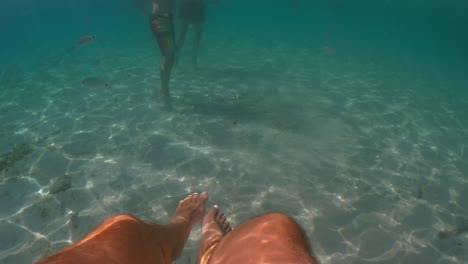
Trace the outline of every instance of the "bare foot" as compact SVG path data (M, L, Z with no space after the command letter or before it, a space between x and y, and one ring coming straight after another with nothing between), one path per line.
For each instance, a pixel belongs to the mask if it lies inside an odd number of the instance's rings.
M173 110L172 104L171 102L171 98L167 95L162 95L161 93L161 96L160 101L162 110L166 111L170 111Z
M171 223L189 223L190 228L194 226L198 221L200 221L205 213L205 205L208 198L207 194L208 193L204 192L200 194L196 193L192 194L180 201L175 213L170 222Z
M214 249L224 236L225 235L232 230L223 213L220 212L219 207L215 205L216 206L212 207L202 220L202 234L201 243L199 251L198 264L207 264Z
M172 260L176 258L180 255L194 225L200 221L205 213L205 208L208 197L207 192L200 193L202 194L194 193L180 201L175 213L169 223L164 228L165 236L167 240L166 241L172 253Z

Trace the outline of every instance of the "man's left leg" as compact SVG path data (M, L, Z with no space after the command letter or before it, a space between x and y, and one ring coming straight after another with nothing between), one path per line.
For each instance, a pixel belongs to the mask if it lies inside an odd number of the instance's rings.
M173 37L165 37L160 40L161 44L166 47L171 47L166 49L166 52L162 54L162 58L160 66L160 75L161 87L160 91L161 99L163 103L167 108L171 109L172 107L170 96L169 85L172 69L174 65L175 61L176 44Z
M183 19L181 18L179 33L178 38L176 43L178 51L182 49L185 41L186 34L188 30L189 24L190 24L188 20L187 19Z
M203 22L199 22L201 23L197 23L193 24L194 35L193 52L193 56L192 61L195 68L197 67L198 57L199 52L199 48L202 36L203 36L204 24Z
M171 108L170 94L169 89L169 85L171 73L175 60L176 46L175 39L175 35L173 26L172 15L168 14L154 14L150 19L150 26L157 41L159 46L162 57L160 67L160 72L161 88L160 90L161 100L166 107Z
M143 221L129 214L122 214L113 216L106 219L99 224L90 232L74 244L66 247L57 253L36 263L38 264L61 264L65 263L70 264L78 263L82 264L99 263L109 263L128 264L139 263L143 264L148 263L169 264L180 255L191 230L196 223L200 221L204 214L207 197L206 193L199 194L195 193L180 201L173 217L167 225L161 225Z

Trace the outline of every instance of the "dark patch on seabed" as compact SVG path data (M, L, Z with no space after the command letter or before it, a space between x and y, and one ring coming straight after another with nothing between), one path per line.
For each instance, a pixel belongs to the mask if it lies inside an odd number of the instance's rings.
M13 149L8 152L4 154L0 155L0 173L4 171L5 170L7 170L16 164L17 162L25 159L33 152L33 148L27 143L22 143L15 145Z

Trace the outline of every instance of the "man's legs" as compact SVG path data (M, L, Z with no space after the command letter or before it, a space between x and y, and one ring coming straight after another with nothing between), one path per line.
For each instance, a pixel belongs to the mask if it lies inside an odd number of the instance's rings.
M286 215L278 213L270 213L256 217L241 224L231 231L231 230L220 210L214 207L207 213L202 222L202 242L198 260L200 264L226 264L237 263L250 264L267 263L271 264L278 263L291 263L312 264L316 263L309 247L307 238L299 225L291 218Z
M197 67L197 63L199 51L200 42L203 34L204 24L205 23L201 22L199 23L194 23L193 25L194 35L193 50L193 54L192 61L195 68Z
M184 44L187 31L190 23L189 24L189 20L181 18L179 35L176 43L177 45L177 49L178 51L181 50Z
M154 14L150 19L150 26L153 33L158 43L159 47L162 57L160 67L160 73L161 87L160 92L162 101L166 107L171 108L170 95L169 88L169 84L171 73L175 60L176 45L175 41L172 17L172 15L168 14Z
M65 263L69 264L78 263L82 264L97 263L109 263L130 264L137 263L141 264L148 263L169 264L180 255L192 228L204 216L207 193L197 194L195 193L180 201L175 213L169 223L165 225L161 225L143 221L129 214L122 214L113 216L106 219L76 243L65 248L53 255L38 262L37 264L52 264Z
M160 74L161 88L160 93L162 101L167 108L172 108L170 97L169 85L172 69L175 62L175 49L176 45L173 37L165 37L161 38L160 43L167 47L171 47L172 50L164 54L162 54L162 58L160 66Z

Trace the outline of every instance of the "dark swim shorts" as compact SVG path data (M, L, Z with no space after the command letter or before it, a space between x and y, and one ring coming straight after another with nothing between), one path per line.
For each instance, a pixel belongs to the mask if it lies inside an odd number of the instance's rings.
M155 35L161 35L168 34L166 33L172 34L174 30L173 23L172 15L170 14L165 13L163 14L152 14L150 17L150 27L152 31Z
M179 9L179 13L180 19L189 21L192 23L203 23L205 20L205 6L203 2L204 1L184 0L180 0Z
M149 21L150 27L158 43L161 53L166 56L172 56L175 52L175 38L172 15L170 14L151 14Z

